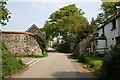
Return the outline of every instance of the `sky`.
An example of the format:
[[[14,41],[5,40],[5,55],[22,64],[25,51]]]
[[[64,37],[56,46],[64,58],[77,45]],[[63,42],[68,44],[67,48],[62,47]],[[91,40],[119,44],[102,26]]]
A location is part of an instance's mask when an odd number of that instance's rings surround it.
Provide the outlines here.
[[[6,30],[19,31],[26,31],[30,26],[31,28],[32,24],[35,24],[39,27],[37,28],[41,28],[43,27],[45,22],[53,12],[58,10],[58,9],[71,4],[76,4],[76,6],[80,9],[82,9],[85,13],[85,15],[84,15],[88,20],[90,22],[92,17],[96,18],[97,14],[101,11],[100,10],[101,1],[94,0],[88,1],[90,0],[86,1],[88,0],[85,1],[81,0],[82,1],[76,0],[78,1],[74,0],[50,0],[52,1],[48,0],[33,0],[35,1],[31,0],[11,0],[10,2],[9,0],[7,7],[11,13],[11,18],[9,22],[8,21],[7,25],[2,27],[2,30]]]

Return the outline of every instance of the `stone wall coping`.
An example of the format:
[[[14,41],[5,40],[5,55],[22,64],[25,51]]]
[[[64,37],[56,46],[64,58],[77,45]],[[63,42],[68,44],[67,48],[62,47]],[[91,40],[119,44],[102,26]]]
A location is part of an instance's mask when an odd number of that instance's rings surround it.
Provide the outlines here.
[[[11,34],[9,33],[14,34],[29,34],[34,35],[34,34],[29,32],[25,32],[13,31],[0,31],[3,33],[7,33]]]

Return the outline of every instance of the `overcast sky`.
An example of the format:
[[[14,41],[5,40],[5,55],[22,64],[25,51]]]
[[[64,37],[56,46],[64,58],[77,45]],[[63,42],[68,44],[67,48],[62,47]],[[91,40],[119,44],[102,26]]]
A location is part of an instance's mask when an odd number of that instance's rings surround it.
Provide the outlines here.
[[[93,0],[89,1],[89,0],[85,2],[86,1],[80,0],[76,0],[78,1],[72,0],[74,1],[66,0],[39,0],[41,1],[36,0],[32,1],[34,0],[22,0],[18,1],[20,0],[13,1],[15,0],[10,0],[10,2],[8,2],[7,8],[9,9],[12,14],[11,13],[11,18],[9,22],[6,26],[2,27],[2,30],[8,30],[23,31],[27,30],[32,24],[36,24],[39,28],[42,28],[45,22],[52,13],[53,12],[59,9],[60,8],[61,8],[70,4],[76,4],[76,6],[80,9],[82,9],[85,13],[85,15],[84,16],[89,20],[87,21],[91,21],[91,18],[94,17],[95,19],[98,13],[99,11],[100,13],[100,8],[101,2],[98,0],[98,1]]]

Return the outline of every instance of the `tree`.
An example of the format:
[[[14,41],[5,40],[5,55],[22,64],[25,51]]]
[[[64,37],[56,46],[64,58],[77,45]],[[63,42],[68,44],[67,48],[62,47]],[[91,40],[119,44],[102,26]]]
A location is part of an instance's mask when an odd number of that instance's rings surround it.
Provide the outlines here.
[[[97,22],[93,17],[90,24],[90,31],[89,29],[90,33],[91,34],[97,33],[96,32],[98,26]]]
[[[116,15],[117,11],[116,6],[120,6],[120,1],[118,2],[102,2],[101,9],[102,10],[104,10],[102,12],[98,14],[97,19],[96,19],[99,24],[102,24],[110,18],[115,15]]]
[[[73,5],[69,5],[59,9],[59,10],[54,12],[50,15],[49,20],[47,20],[44,26],[45,31],[48,39],[50,39],[56,37],[61,36],[64,41],[65,44],[69,45],[72,50],[74,46],[77,41],[77,40],[81,38],[81,39],[85,37],[89,32],[89,26],[88,26],[89,24],[86,18],[83,15],[84,13],[81,8],[80,10],[74,5],[76,4],[71,4]],[[78,37],[79,35],[79,38]]]
[[[5,26],[7,22],[8,22],[10,18],[10,14],[11,14],[7,8],[6,9],[7,2],[6,4],[6,0],[1,0],[0,3],[0,24],[3,26]]]

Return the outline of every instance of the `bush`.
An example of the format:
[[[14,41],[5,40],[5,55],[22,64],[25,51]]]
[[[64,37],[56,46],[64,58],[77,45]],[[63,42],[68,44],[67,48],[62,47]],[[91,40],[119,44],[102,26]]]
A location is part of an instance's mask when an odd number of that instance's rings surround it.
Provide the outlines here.
[[[89,62],[86,60],[86,54],[81,54],[79,58],[79,62],[85,63]]]
[[[102,80],[120,80],[120,75],[119,77],[120,73],[120,45],[115,46],[108,54],[107,54],[103,60],[103,63],[101,69],[101,75],[100,76]]]
[[[43,37],[38,36],[40,35],[35,34],[33,37],[36,39],[42,51],[43,56],[45,52],[46,53],[47,52],[47,48],[46,39]]]
[[[82,67],[86,68],[92,72],[97,76],[99,76],[99,71],[102,64],[102,58],[104,57],[99,56],[95,56],[95,57],[91,54],[82,54],[81,56],[80,54],[79,61],[80,62],[84,64],[84,66]]]
[[[78,61],[79,57],[77,55],[73,54],[72,54],[68,56],[68,58],[73,59],[77,59]]]
[[[62,43],[62,44],[57,45],[55,49],[60,52],[65,53],[71,53],[72,52],[70,48],[70,45],[66,43]]]
[[[54,43],[56,44],[53,44],[52,48],[57,49],[57,48],[59,45],[59,43]]]
[[[95,55],[95,56],[92,54],[88,54],[84,53],[80,55],[79,60],[80,62],[84,63],[88,63],[93,60],[100,60],[104,57],[100,55]]]

